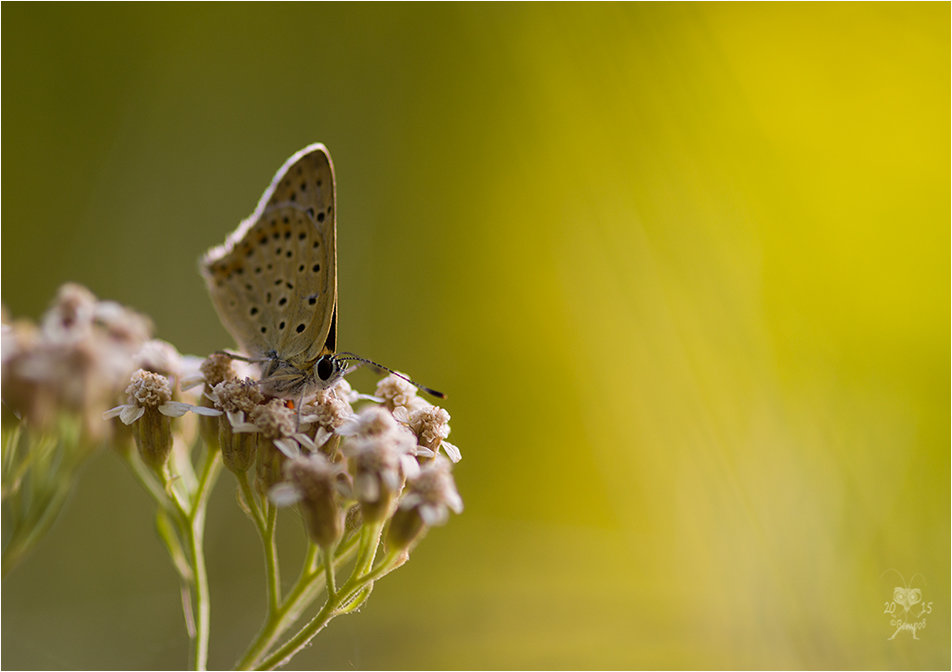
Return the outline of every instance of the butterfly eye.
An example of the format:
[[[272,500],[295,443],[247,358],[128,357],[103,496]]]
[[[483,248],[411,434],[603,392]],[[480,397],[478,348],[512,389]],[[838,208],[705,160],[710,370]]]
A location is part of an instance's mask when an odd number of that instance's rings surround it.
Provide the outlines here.
[[[320,357],[314,367],[315,373],[319,380],[326,383],[335,377],[339,370],[339,366],[333,357],[329,355],[325,355]]]

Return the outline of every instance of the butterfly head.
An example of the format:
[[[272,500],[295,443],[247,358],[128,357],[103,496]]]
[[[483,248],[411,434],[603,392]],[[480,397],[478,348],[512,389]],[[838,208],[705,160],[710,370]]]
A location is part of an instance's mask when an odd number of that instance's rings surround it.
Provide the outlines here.
[[[346,371],[346,365],[343,360],[331,354],[322,354],[316,361],[313,366],[312,374],[314,382],[322,389],[326,389],[337,383],[344,375]]]

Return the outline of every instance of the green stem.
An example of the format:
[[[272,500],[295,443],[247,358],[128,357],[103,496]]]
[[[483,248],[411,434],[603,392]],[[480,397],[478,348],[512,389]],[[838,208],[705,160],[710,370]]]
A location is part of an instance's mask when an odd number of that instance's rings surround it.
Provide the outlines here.
[[[207,669],[208,647],[210,632],[210,601],[207,570],[204,556],[203,541],[208,495],[216,480],[221,467],[220,452],[208,450],[206,454],[201,476],[193,499],[186,532],[193,568],[195,635],[192,642],[191,662],[194,670],[203,670]]]
[[[383,521],[369,526],[363,530],[361,542],[361,552],[351,574],[352,577],[359,577],[367,572],[372,565],[375,557],[383,527]]]
[[[375,582],[404,563],[407,558],[406,552],[392,552],[376,569],[365,574],[358,574],[357,567],[348,579],[341,587],[333,599],[328,599],[317,615],[289,640],[257,665],[256,669],[274,669],[287,663],[291,658],[308,645],[313,638],[336,616],[356,609],[369,592]],[[375,530],[379,539],[380,526]]]
[[[265,536],[262,540],[264,545],[266,572],[268,579],[268,605],[269,615],[277,614],[281,598],[280,591],[280,568],[278,557],[276,539],[277,507],[268,503],[267,508],[267,520],[265,530]]]
[[[317,561],[320,555],[317,545],[310,544],[297,581],[277,611],[268,618],[257,635],[235,667],[239,670],[253,669],[274,643],[291,625],[297,621],[301,614],[314,600],[325,585],[325,573]],[[334,559],[334,568],[340,568],[352,558],[357,549],[357,543],[362,535],[354,535],[337,547]]]
[[[325,580],[328,596],[328,601],[333,601],[336,593],[335,571],[334,564],[334,547],[322,550]]]
[[[277,555],[276,534],[277,509],[264,500],[265,513],[263,513],[246,472],[236,474],[242,494],[256,528],[263,547],[265,567],[268,610],[268,617],[271,618],[277,612],[280,601],[280,568]]]
[[[302,565],[302,576],[298,578],[298,583],[302,582],[305,574],[312,574],[316,572],[320,559],[319,547],[313,544],[309,544],[305,559]],[[356,538],[356,536],[347,541],[344,545],[351,549]],[[335,554],[335,557],[339,557],[341,554]]]
[[[281,666],[290,660],[294,655],[308,644],[312,638],[318,634],[336,615],[337,601],[328,600],[316,616],[295,636],[256,666],[255,669],[270,670]]]
[[[134,451],[122,456],[133,472],[136,478],[149,494],[158,507],[164,509],[172,518],[177,518],[182,512],[179,507],[173,506],[173,502],[164,488],[157,480],[154,473],[145,466]]]
[[[264,522],[263,515],[258,504],[257,498],[251,486],[247,472],[235,473],[245,504],[249,510],[247,512],[252,519],[260,535],[264,530]]]
[[[191,659],[192,670],[205,670],[207,666],[210,608],[207,574],[203,550],[203,531],[200,526],[205,521],[196,519],[189,527],[187,534],[190,554],[192,559],[194,594],[193,598],[194,602],[193,615],[195,619],[195,633],[192,640]]]

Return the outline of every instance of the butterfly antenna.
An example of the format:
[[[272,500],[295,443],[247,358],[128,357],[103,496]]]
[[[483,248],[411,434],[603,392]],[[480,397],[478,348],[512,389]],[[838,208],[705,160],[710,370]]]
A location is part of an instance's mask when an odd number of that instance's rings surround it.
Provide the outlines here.
[[[335,354],[335,358],[339,361],[357,361],[375,368],[385,370],[398,377],[408,382],[424,392],[436,398],[445,399],[446,395],[443,393],[423,385],[413,380],[407,376],[396,371],[391,368],[349,352],[343,352]]]

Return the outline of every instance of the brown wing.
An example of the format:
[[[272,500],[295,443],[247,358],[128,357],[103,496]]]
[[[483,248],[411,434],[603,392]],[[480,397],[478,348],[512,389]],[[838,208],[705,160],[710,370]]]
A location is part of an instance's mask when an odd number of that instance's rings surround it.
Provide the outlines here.
[[[226,328],[246,352],[255,356],[267,356],[271,354],[302,368],[318,357],[327,345],[332,351],[336,343],[336,223],[334,174],[329,155],[323,145],[317,144],[305,148],[290,158],[278,172],[252,215],[222,245],[209,251],[202,262],[202,272],[217,311]]]

